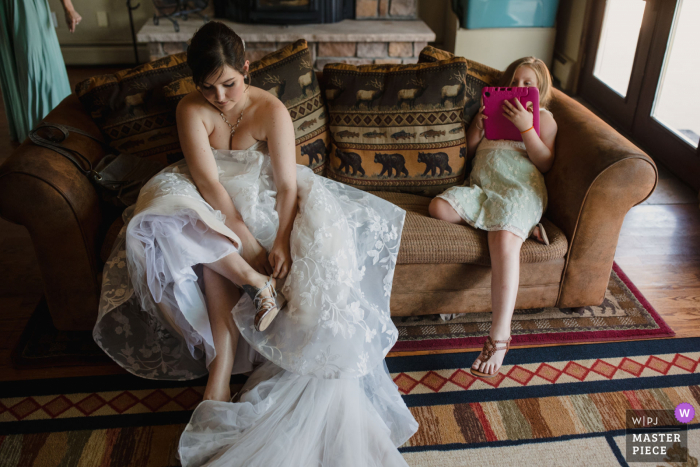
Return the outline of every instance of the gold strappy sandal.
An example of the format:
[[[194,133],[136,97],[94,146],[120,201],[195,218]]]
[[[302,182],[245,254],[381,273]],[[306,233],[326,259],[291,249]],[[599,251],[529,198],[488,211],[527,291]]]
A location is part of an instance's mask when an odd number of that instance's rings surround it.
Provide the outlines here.
[[[279,312],[275,299],[277,295],[277,291],[272,286],[272,275],[261,289],[251,285],[243,285],[242,288],[251,298],[256,308],[256,313],[254,321],[254,326],[257,331],[264,331],[271,323]],[[271,292],[271,296],[260,296],[261,292],[270,287]]]
[[[543,225],[542,223],[538,223],[536,227],[539,227],[540,235],[543,241],[535,240],[545,245],[550,245],[550,242],[547,235]]]
[[[503,346],[498,348],[496,344],[506,344],[504,358],[508,351],[511,338],[510,336],[507,340],[493,340],[490,335],[488,335],[481,352],[479,358],[482,363],[488,362],[497,350],[504,350]],[[474,375],[483,378],[491,378],[496,376],[500,371],[502,364],[494,374],[489,374],[470,368],[470,372]],[[486,357],[485,359],[481,357]]]

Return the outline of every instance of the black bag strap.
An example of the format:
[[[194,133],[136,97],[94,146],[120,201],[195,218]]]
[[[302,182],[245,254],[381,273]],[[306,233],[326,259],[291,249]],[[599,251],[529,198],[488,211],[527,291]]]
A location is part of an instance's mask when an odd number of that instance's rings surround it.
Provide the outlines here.
[[[101,180],[101,175],[95,171],[90,160],[77,151],[59,144],[67,138],[71,131],[78,134],[88,137],[97,142],[110,153],[112,153],[112,148],[103,142],[91,135],[79,129],[70,126],[54,123],[46,122],[42,122],[37,128],[30,131],[29,136],[30,140],[35,144],[52,150],[62,155],[71,161],[84,175],[97,181]],[[45,128],[53,128],[57,129],[63,134],[63,138],[59,141],[43,138],[38,131]]]

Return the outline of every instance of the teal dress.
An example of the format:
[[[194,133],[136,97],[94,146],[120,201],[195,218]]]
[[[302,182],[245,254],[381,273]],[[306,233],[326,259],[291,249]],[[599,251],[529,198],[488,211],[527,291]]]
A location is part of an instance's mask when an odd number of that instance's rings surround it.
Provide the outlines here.
[[[9,123],[11,140],[23,141],[29,132],[55,107],[66,97],[71,94],[70,84],[56,34],[51,20],[49,7],[46,0],[2,0],[0,7],[0,81],[6,113]]]
[[[478,147],[470,176],[464,185],[451,188],[437,196],[447,201],[466,222],[473,227],[488,231],[496,231],[503,230],[511,232],[525,241],[539,222],[547,206],[547,193],[543,175],[529,159],[523,142],[500,140],[490,140],[483,138]]]

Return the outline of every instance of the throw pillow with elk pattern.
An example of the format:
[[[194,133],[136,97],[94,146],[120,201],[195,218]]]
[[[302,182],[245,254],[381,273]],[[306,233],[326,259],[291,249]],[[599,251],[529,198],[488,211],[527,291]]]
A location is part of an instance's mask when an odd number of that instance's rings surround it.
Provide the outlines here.
[[[461,184],[465,178],[466,154],[465,135],[462,118],[466,92],[465,88],[466,60],[460,57],[454,57],[447,60],[415,65],[365,65],[329,64],[324,67],[325,96],[328,103],[332,146],[327,175],[331,178],[364,190],[398,191],[433,196],[452,186]]]
[[[276,96],[285,104],[292,118],[295,130],[297,163],[308,166],[316,173],[322,176],[330,144],[330,138],[324,101],[311,61],[311,56],[306,41],[302,39],[286,46],[250,64],[249,71],[251,85],[264,89]],[[165,98],[174,106],[185,95],[197,89],[190,76],[176,81],[165,87]]]
[[[465,128],[468,128],[472,120],[477,113],[480,107],[481,92],[483,87],[488,86],[496,86],[502,72],[498,70],[474,61],[467,59],[467,71],[465,79],[465,86],[467,90],[463,117]],[[427,46],[419,53],[419,63],[430,63],[455,57],[455,55],[449,52],[431,46]]]

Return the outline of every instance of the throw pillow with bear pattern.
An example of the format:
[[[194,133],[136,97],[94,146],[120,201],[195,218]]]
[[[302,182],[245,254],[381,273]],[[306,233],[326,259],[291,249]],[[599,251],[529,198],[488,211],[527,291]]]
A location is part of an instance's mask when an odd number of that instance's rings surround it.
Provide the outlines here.
[[[327,172],[328,177],[364,190],[406,192],[428,196],[433,196],[452,186],[462,184],[465,176],[466,160],[465,132],[462,122],[464,105],[466,97],[465,82],[467,64],[465,58],[453,57],[432,63],[404,65],[367,65],[329,64],[324,67],[325,96],[328,105],[332,144]]]

